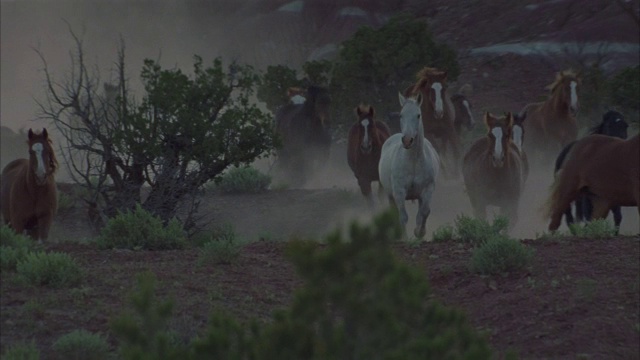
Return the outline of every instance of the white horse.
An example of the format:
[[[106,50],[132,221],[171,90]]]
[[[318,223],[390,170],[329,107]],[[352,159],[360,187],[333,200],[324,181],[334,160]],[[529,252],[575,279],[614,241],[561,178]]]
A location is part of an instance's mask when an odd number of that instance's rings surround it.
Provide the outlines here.
[[[426,233],[425,224],[431,210],[430,204],[441,161],[436,151],[432,145],[424,136],[423,124],[421,118],[421,108],[422,96],[418,95],[416,99],[406,98],[399,92],[399,98],[402,109],[400,113],[400,122],[401,132],[393,135],[387,139],[382,148],[379,166],[380,183],[388,194],[390,201],[399,211],[400,220],[403,228],[403,236],[406,237],[406,226],[408,218],[404,200],[418,200],[419,204],[414,235],[418,238],[422,238]]]

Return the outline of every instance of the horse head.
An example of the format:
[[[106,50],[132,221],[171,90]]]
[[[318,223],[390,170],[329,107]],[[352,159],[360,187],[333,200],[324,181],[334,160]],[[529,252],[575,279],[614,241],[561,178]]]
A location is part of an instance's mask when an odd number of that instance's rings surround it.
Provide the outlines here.
[[[418,90],[425,96],[428,101],[428,103],[433,110],[433,112],[435,119],[441,119],[444,115],[444,100],[446,89],[447,71],[442,71],[435,68],[425,67],[417,75],[419,79],[415,89]]]
[[[402,144],[405,149],[410,149],[417,141],[418,137],[423,137],[424,132],[422,124],[421,113],[421,106],[423,99],[420,93],[418,95],[415,99],[410,98],[406,98],[399,92],[399,100],[402,108],[400,114],[400,124],[402,136]]]
[[[606,135],[617,137],[623,139],[627,139],[627,132],[628,124],[625,120],[624,116],[620,113],[614,110],[611,110],[606,112],[603,116],[601,124],[592,129],[592,133],[596,133]]]
[[[490,140],[490,148],[493,166],[499,168],[503,167],[506,162],[505,160],[509,147],[508,147],[511,135],[511,129],[513,125],[513,117],[511,112],[506,113],[504,117],[497,117],[488,112],[486,112],[484,116],[484,121],[488,129],[487,135]]]
[[[581,79],[579,75],[570,70],[562,71],[556,74],[556,78],[554,82],[547,87],[547,88],[551,90],[552,96],[556,98],[558,102],[567,107],[569,112],[574,116],[577,114],[579,108],[578,93],[578,89],[581,83]]]
[[[513,114],[512,138],[513,143],[515,144],[519,152],[522,153],[523,149],[524,134],[525,134],[524,128],[523,124],[527,116],[526,110],[524,113],[518,114]]]
[[[361,128],[359,134],[360,151],[364,154],[370,154],[372,150],[373,146],[373,138],[375,130],[374,121],[374,110],[372,106],[368,105],[361,105],[356,108],[356,112],[358,123]]]
[[[472,130],[475,126],[475,120],[471,110],[472,105],[464,94],[456,94],[451,97],[451,100],[455,107],[456,121],[465,126],[468,130]]]
[[[58,167],[58,163],[46,128],[43,128],[42,133],[34,133],[30,128],[28,132],[28,142],[30,158],[29,162],[31,170],[35,176],[36,182],[39,185],[45,185],[53,176]]]

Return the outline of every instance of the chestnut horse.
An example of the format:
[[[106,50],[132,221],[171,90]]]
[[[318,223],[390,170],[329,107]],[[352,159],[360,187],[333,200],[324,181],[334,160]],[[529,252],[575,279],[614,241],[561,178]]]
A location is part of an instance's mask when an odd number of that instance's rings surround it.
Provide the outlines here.
[[[511,135],[513,123],[513,117],[511,113],[507,113],[504,117],[497,117],[487,112],[484,116],[484,121],[488,129],[487,135],[475,141],[464,156],[462,168],[464,182],[475,216],[480,219],[486,219],[486,207],[492,205],[500,207],[501,214],[509,218],[511,228],[517,223],[519,200],[524,184],[522,161],[516,147],[512,144]]]
[[[362,194],[366,197],[371,205],[373,201],[371,195],[372,190],[371,183],[374,181],[380,181],[378,169],[382,145],[390,135],[389,128],[385,123],[374,118],[374,107],[367,105],[361,105],[355,108],[357,120],[351,127],[348,135],[347,154],[348,164],[357,179]]]
[[[461,155],[461,146],[459,137],[455,129],[454,122],[456,115],[455,110],[450,98],[447,95],[447,71],[441,71],[435,68],[425,67],[416,74],[418,79],[416,84],[407,88],[404,93],[405,96],[415,96],[422,93],[423,100],[421,106],[421,114],[424,130],[425,137],[430,141],[443,159],[444,170],[449,176],[456,177],[459,175],[459,163]]]
[[[26,230],[33,239],[40,242],[48,238],[49,229],[57,210],[57,189],[54,176],[58,166],[51,140],[45,128],[38,134],[29,129],[28,138],[29,159],[17,159],[11,162],[3,169],[1,177],[1,206],[4,223],[9,225],[16,233],[21,234]]]
[[[578,98],[578,89],[581,82],[579,76],[570,70],[557,72],[555,81],[546,88],[550,90],[550,95],[546,101],[526,105],[520,113],[528,112],[528,119],[524,126],[529,137],[529,141],[524,145],[530,157],[544,166],[551,163],[553,157],[566,145],[577,139],[578,127],[576,117],[579,105]]]
[[[621,113],[611,110],[603,114],[602,122],[590,129],[590,134],[599,134],[617,137],[623,139],[627,139],[627,131],[628,125]],[[592,205],[587,194],[578,198],[575,203],[576,218],[578,222],[587,221],[591,221]],[[572,142],[563,148],[556,160],[555,167],[555,174],[560,170],[567,155],[575,142]],[[616,228],[618,229],[622,220],[621,210],[619,206],[614,206],[611,210]],[[572,212],[571,205],[565,210],[565,220],[570,229],[574,219]]]
[[[609,210],[615,206],[636,206],[640,216],[640,134],[626,140],[606,135],[594,134],[585,137],[579,140],[572,146],[555,178],[550,195],[546,204],[546,217],[550,218],[549,231],[556,231],[560,225],[562,216],[571,203],[583,195],[588,195],[593,205],[592,219],[605,218]]]
[[[525,133],[524,126],[524,122],[527,116],[526,111],[522,114],[513,114],[512,139],[513,145],[515,146],[522,161],[523,169],[523,179],[525,183],[527,179],[529,172],[529,164],[527,155],[523,148],[524,142]]]

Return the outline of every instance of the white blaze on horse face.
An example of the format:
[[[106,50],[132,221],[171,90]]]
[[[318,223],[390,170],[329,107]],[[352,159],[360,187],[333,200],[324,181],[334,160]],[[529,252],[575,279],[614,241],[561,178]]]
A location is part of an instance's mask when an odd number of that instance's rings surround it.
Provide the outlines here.
[[[522,127],[519,125],[514,125],[512,129],[513,135],[513,139],[514,143],[518,149],[519,152],[523,152],[522,151],[523,138],[522,140],[523,131]]]
[[[421,109],[415,100],[407,99],[404,103],[400,115],[400,122],[403,146],[407,149],[411,148],[417,137],[424,135],[419,133],[421,130],[419,125],[422,124],[421,119]]]
[[[470,120],[470,125],[473,126],[475,125],[475,120],[470,109],[470,106],[468,101],[467,100],[463,100],[463,104],[465,107],[468,113]]]
[[[368,127],[370,122],[369,119],[364,118],[366,119],[361,120],[361,124],[364,129],[364,133],[363,140],[361,145],[361,149],[362,149],[364,153],[369,153],[371,149],[371,141],[368,132]]]
[[[502,128],[498,127],[494,127],[491,131],[495,138],[495,142],[493,155],[494,161],[501,162],[503,159],[503,152],[502,141],[503,133]]]
[[[295,95],[290,98],[290,102],[293,104],[300,105],[298,104],[303,104],[306,102],[306,98],[303,96],[298,94],[296,95]]]
[[[571,81],[570,84],[570,92],[571,90],[570,97],[570,106],[573,111],[576,111],[578,108],[578,104],[577,89],[576,91],[577,86],[577,82],[575,81]]]
[[[44,148],[44,146],[40,143],[34,143],[31,148],[34,152],[37,160],[36,175],[41,180],[45,178],[46,176],[46,171],[43,158],[42,155]]]
[[[442,116],[443,112],[442,87],[443,88],[441,83],[439,82],[434,82],[431,87],[434,89],[435,95],[435,109],[436,117],[440,118]]]

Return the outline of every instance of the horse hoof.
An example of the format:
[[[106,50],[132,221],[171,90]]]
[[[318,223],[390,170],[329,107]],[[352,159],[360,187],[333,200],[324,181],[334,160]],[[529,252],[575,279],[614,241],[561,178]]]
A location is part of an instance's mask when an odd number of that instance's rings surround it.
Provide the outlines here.
[[[414,234],[416,238],[420,239],[425,235],[426,231],[425,229],[419,230],[421,229],[416,228],[414,231]]]

